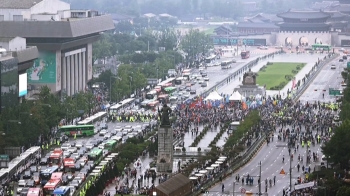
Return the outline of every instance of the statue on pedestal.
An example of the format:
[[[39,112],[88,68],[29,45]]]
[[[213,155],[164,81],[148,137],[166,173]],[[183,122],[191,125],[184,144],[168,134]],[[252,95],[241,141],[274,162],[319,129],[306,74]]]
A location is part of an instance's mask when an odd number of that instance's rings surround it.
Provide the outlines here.
[[[160,111],[158,107],[158,114],[160,118],[161,122],[161,126],[171,126],[171,125],[170,121],[169,116],[172,111],[170,107],[166,105],[165,103]]]
[[[256,85],[256,78],[257,74],[251,71],[251,69],[249,69],[249,71],[245,73],[244,72],[243,79],[243,85]]]

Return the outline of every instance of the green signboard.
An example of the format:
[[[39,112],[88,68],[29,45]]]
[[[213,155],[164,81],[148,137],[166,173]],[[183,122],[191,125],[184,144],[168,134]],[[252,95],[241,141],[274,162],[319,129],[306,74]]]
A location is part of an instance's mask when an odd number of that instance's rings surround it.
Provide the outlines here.
[[[1,154],[0,155],[0,161],[9,161],[9,155]]]
[[[347,68],[350,69],[350,62],[347,62]]]
[[[40,52],[39,57],[39,58],[34,61],[34,66],[27,70],[28,76],[28,83],[56,83],[56,54],[51,52]]]
[[[335,95],[333,96],[341,95],[341,94],[339,89],[335,89],[331,88],[329,90],[329,95]]]

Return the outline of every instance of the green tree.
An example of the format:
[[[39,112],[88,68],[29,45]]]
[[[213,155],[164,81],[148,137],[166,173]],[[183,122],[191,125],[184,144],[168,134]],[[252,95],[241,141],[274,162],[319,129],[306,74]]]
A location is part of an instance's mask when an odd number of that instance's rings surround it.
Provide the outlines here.
[[[348,120],[343,121],[341,125],[340,126],[335,128],[334,133],[329,142],[325,143],[325,144],[322,148],[323,152],[326,157],[329,157],[329,161],[335,163],[339,163],[341,168],[346,168],[350,159],[350,154],[348,153],[350,150],[350,143],[347,141],[350,141],[350,132],[348,131],[350,128],[350,120],[346,119]]]
[[[103,34],[100,39],[99,41],[93,43],[93,51],[92,62],[94,63],[97,59],[101,59],[112,56],[113,55],[112,52],[112,44],[111,39],[109,35]]]
[[[336,196],[349,196],[350,194],[350,187],[346,186],[341,186],[337,192]]]
[[[168,29],[164,29],[163,31],[156,34],[157,39],[159,48],[160,47],[164,47],[166,51],[167,50],[173,50],[174,47],[175,49],[177,42],[177,37],[175,31],[171,29],[167,28]]]
[[[128,21],[122,21],[118,23],[115,26],[115,28],[116,32],[123,33],[131,33],[134,29],[133,25]]]
[[[208,52],[212,47],[213,49],[213,44],[209,35],[207,35],[203,32],[201,32],[197,29],[191,29],[183,38],[181,41],[181,48],[186,54],[187,52],[186,58],[186,62],[188,63],[193,61],[196,55],[200,53],[204,53]]]
[[[97,77],[99,78],[94,79],[93,83],[94,82],[104,83],[105,84],[107,89],[110,89],[111,76],[112,78],[113,74],[111,71],[112,70],[106,70],[102,72],[101,72],[99,76]]]

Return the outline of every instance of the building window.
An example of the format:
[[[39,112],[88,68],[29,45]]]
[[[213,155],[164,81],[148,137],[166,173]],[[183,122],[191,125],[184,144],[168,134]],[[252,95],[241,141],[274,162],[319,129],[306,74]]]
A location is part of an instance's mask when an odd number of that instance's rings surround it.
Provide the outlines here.
[[[4,21],[4,15],[0,15],[0,21]]]
[[[23,21],[23,15],[13,15],[13,21]]]

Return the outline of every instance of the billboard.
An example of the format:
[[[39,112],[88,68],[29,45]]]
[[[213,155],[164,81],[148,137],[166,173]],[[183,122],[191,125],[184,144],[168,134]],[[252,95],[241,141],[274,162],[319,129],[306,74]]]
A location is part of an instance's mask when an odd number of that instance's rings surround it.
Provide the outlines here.
[[[263,45],[263,46],[266,45],[266,39],[254,39],[238,38],[240,39],[235,38],[231,38],[215,36],[214,38],[213,36],[213,44],[216,45],[237,45],[237,43],[240,45],[256,46]]]
[[[62,52],[58,51],[56,53],[56,91],[60,91],[61,89],[61,62],[62,64],[61,59],[61,53]]]
[[[23,96],[27,94],[27,73],[22,73],[24,74],[20,74],[19,77],[19,91],[18,95],[19,97]]]
[[[28,78],[28,83],[48,83],[55,84],[56,82],[56,53],[48,52],[40,52],[39,54],[39,58],[34,61],[34,66],[27,70]]]
[[[341,47],[349,47],[350,45],[350,40],[341,40]]]

